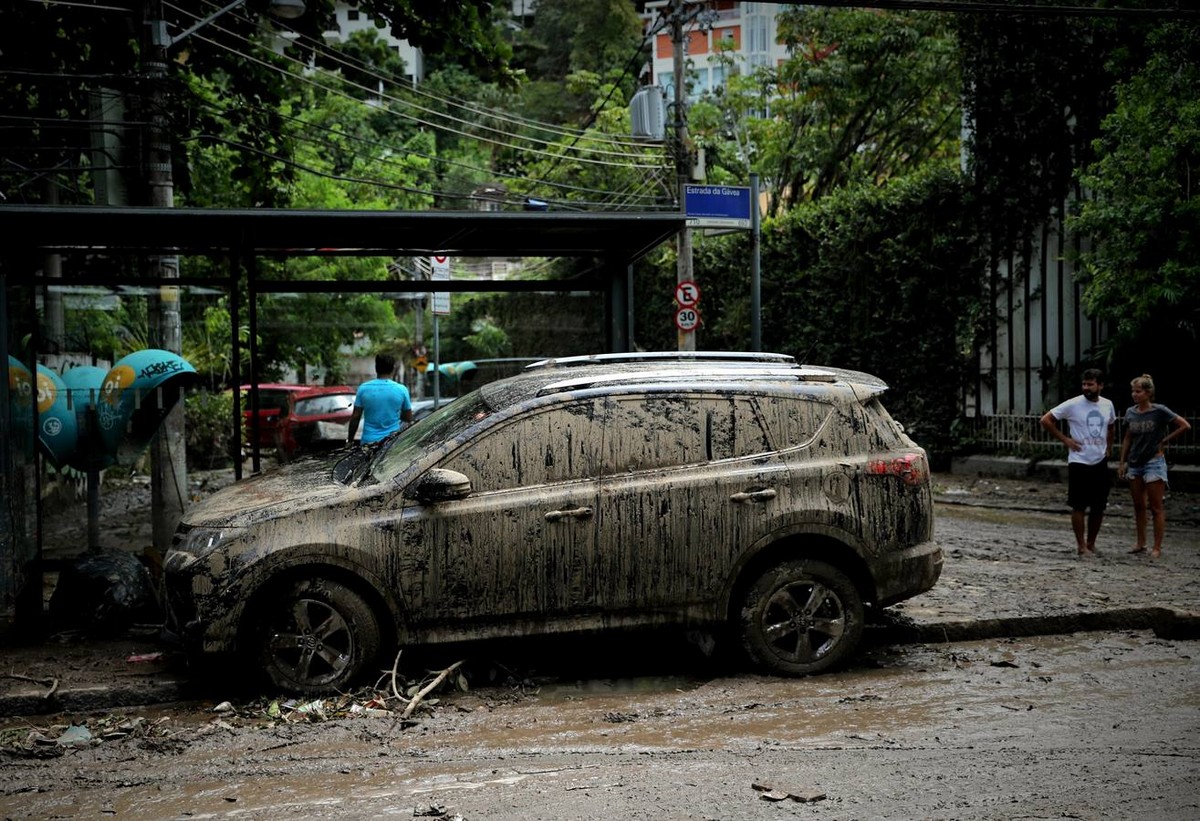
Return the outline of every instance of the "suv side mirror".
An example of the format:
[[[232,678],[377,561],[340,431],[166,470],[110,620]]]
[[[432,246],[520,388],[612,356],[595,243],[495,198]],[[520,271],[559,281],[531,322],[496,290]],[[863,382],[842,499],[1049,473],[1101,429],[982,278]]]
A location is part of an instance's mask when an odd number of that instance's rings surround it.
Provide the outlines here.
[[[435,468],[430,470],[419,479],[406,495],[422,504],[432,504],[465,498],[472,492],[471,483],[468,477],[456,471]]]

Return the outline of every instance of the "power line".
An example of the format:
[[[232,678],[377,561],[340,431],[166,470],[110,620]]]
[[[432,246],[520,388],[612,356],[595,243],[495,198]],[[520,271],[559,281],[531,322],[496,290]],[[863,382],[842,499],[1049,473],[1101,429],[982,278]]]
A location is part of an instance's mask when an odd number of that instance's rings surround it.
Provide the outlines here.
[[[341,78],[343,83],[383,99],[413,108],[425,115],[444,119],[463,126],[473,126],[511,140],[519,140],[548,147],[558,145],[553,141],[530,136],[509,133],[488,125],[431,109],[409,100]],[[386,110],[399,116],[408,118],[428,126],[506,146],[521,151],[521,146],[466,133],[447,125],[430,122],[390,107]],[[199,38],[248,60],[261,61],[254,57],[208,37],[198,35]],[[267,50],[264,46],[225,28],[213,23],[213,27],[256,49]],[[584,146],[579,151],[605,156],[627,158],[628,152],[612,151]],[[593,142],[643,149],[645,144],[633,142],[619,142],[603,137],[594,137]],[[310,70],[313,68],[286,53],[282,58]],[[359,67],[363,72],[378,79],[389,79],[373,73],[364,67]],[[538,124],[544,130],[554,130],[558,127],[546,124]],[[173,6],[187,15],[191,13]],[[540,149],[530,148],[523,150],[537,151]],[[354,65],[342,59],[343,64]],[[580,161],[587,161],[580,157]]]
[[[582,136],[587,129],[571,129],[561,125],[540,121],[481,105],[477,102],[433,93],[420,85],[404,86],[406,92],[463,109],[471,114],[483,114],[499,120],[528,126],[566,136]],[[380,74],[364,62],[355,60],[349,55],[331,48],[324,42],[296,30],[286,21],[279,21],[283,28],[295,35],[296,41],[306,43],[312,51],[321,53],[334,61],[353,68],[378,80],[395,84],[393,78]],[[642,147],[642,143],[632,139],[626,141],[608,134],[604,141],[614,145]],[[204,2],[215,8],[216,4],[208,0]],[[250,22],[243,15],[243,21]],[[190,14],[182,9],[177,10]]]
[[[953,13],[989,13],[1053,16],[1180,18],[1200,18],[1200,10],[1179,8],[1139,8],[1104,6],[1074,6],[995,2],[988,0],[886,0],[799,0],[792,2],[777,0],[776,5],[801,6],[806,5],[839,8],[867,8],[884,10],[919,11],[935,11]]]
[[[428,121],[387,106],[384,110],[397,116],[424,126],[515,151],[547,157],[557,156],[554,152],[541,149],[518,145],[452,128],[442,124]],[[194,36],[207,42],[216,47],[230,52],[249,62],[255,63],[289,77],[298,82],[305,83],[334,95],[363,104],[362,100],[303,75],[291,74],[282,68],[260,58],[240,52],[233,48],[203,35],[198,34]],[[574,161],[591,165],[649,170],[659,166],[632,162],[629,155],[614,154],[614,156],[624,156],[627,162],[613,162],[585,157],[576,157]],[[343,80],[345,84],[373,94],[374,90]],[[293,58],[285,57],[284,59],[303,65]],[[394,99],[384,94],[384,99]]]
[[[132,14],[132,9],[128,7],[105,5],[96,3],[74,2],[70,0],[27,0],[42,6],[58,6],[91,9],[105,11],[116,11],[128,14]]]
[[[568,137],[580,137],[586,135],[587,125],[582,129],[570,129],[560,125],[539,121],[480,105],[471,101],[435,94],[418,85],[404,88],[404,93],[420,95],[435,101],[463,109],[471,114],[482,114],[500,121],[523,125]],[[297,40],[309,43],[314,51],[318,51],[334,61],[350,67],[376,79],[387,82],[392,79],[375,71],[369,66],[329,47],[304,34],[299,34]],[[624,140],[606,134],[605,139],[593,138],[597,141],[617,146],[641,148],[645,144],[632,139]]]
[[[373,140],[345,131],[340,131],[331,127],[309,122],[301,118],[272,111],[272,115],[297,124],[301,128],[328,133],[348,141],[375,148],[422,157],[430,161],[481,173],[489,178],[504,178],[571,191],[590,194],[610,194],[609,190],[584,187],[516,175],[417,151],[406,145],[397,145],[377,140]],[[222,108],[207,102],[204,107],[218,114],[227,114],[229,109]],[[335,143],[310,139],[309,142],[317,143],[335,148],[341,148]],[[248,106],[250,110],[267,111],[267,109],[256,106]],[[393,162],[382,158],[373,157],[376,161]]]
[[[396,183],[351,176],[322,170],[260,148],[247,145],[238,141],[211,134],[201,134],[190,139],[215,142],[266,158],[303,172],[328,179],[437,198],[475,202],[497,202],[495,197],[456,193],[421,189]],[[578,208],[582,206],[597,206],[606,204],[601,201],[560,201],[548,200],[550,204],[565,208]],[[501,204],[516,205],[524,205],[524,200],[510,200],[500,199]]]

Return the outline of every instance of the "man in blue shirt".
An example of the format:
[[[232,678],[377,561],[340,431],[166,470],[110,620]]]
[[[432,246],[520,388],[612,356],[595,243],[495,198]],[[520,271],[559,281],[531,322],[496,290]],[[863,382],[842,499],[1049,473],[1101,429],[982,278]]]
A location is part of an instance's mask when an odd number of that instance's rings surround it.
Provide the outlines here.
[[[412,404],[407,388],[393,380],[391,376],[395,367],[395,358],[387,354],[380,354],[375,357],[376,378],[360,385],[357,389],[353,412],[348,427],[348,443],[353,443],[361,420],[363,424],[362,443],[369,444],[380,440],[399,430],[401,422],[410,423],[413,417]]]

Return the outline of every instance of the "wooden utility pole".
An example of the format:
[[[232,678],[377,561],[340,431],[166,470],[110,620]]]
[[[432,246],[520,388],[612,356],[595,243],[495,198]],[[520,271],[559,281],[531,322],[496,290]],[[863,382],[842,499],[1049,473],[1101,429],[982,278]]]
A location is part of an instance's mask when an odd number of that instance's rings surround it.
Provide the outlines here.
[[[670,18],[673,54],[674,104],[674,148],[679,208],[682,212],[685,208],[685,187],[690,180],[692,163],[687,124],[687,104],[685,62],[685,24],[687,16],[684,10],[685,0],[672,0]],[[677,240],[677,284],[694,280],[691,228],[685,225],[679,232]],[[678,351],[696,351],[696,331],[677,330]]]
[[[146,0],[143,6],[144,42],[143,74],[147,83],[147,116],[149,124],[143,150],[143,166],[148,192],[148,204],[153,207],[173,208],[172,150],[165,88],[168,66],[167,50],[170,44],[162,11],[162,0]],[[151,467],[153,560],[161,560],[170,545],[175,529],[183,514],[187,498],[187,474],[184,429],[184,402],[180,400],[165,418],[151,444]],[[143,275],[161,282],[152,317],[156,317],[157,347],[181,355],[182,341],[179,287],[163,281],[180,277],[178,256],[151,255],[143,258]]]

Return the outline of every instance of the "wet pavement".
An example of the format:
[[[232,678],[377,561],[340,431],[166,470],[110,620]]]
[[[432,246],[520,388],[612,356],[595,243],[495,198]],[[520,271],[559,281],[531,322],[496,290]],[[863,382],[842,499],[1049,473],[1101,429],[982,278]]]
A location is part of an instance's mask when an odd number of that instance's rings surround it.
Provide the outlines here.
[[[1155,561],[1127,553],[1133,542],[1132,512],[1123,487],[1115,488],[1096,557],[1077,558],[1065,505],[1065,486],[1054,481],[935,475],[937,510],[936,535],[946,554],[945,570],[935,589],[891,609],[866,631],[868,644],[931,644],[1009,636],[1049,636],[1082,631],[1133,629],[1150,630],[1162,638],[1200,638],[1200,494],[1172,493],[1167,500],[1168,531],[1163,557]],[[185,669],[179,656],[160,643],[154,625],[139,625],[117,639],[96,640],[67,633],[34,644],[6,648],[0,679],[0,715],[34,714],[70,710],[101,710],[182,700],[210,692]]]

